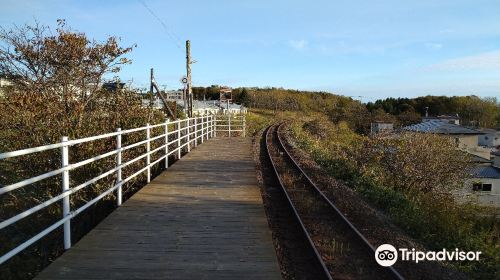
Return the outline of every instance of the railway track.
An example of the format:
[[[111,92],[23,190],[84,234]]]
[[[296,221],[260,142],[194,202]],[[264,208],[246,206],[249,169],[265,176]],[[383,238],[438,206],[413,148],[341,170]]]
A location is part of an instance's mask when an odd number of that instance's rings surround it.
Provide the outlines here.
[[[375,249],[360,232],[319,189],[310,178],[300,167],[287,150],[280,136],[279,132],[281,125],[273,125],[267,128],[265,139],[265,148],[277,180],[296,219],[299,223],[301,229],[306,237],[319,271],[313,273],[322,275],[326,279],[405,279],[392,267],[386,268],[378,265],[374,259]]]

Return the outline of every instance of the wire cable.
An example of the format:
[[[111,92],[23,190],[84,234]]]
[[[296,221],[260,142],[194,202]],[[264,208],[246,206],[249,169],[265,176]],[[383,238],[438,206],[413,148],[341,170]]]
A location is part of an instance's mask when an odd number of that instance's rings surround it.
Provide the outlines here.
[[[160,23],[167,34],[174,44],[181,50],[183,50],[182,49],[181,45],[182,41],[171,28],[169,28],[165,22],[160,18],[159,18],[153,10],[142,0],[136,0],[141,3],[156,20]]]

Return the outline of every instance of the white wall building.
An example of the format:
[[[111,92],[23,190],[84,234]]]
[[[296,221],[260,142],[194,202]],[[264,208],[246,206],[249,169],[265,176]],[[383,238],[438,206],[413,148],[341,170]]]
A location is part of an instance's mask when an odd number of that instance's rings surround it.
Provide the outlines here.
[[[479,141],[477,136],[485,134],[483,132],[452,123],[448,120],[428,120],[420,123],[408,126],[403,128],[404,131],[408,131],[439,134],[454,138],[458,148],[469,153],[489,160],[491,150],[478,145]]]
[[[393,123],[388,122],[376,121],[371,123],[371,134],[373,135],[382,133],[390,133],[394,131]]]
[[[468,201],[471,201],[480,205],[487,206],[500,207],[500,168],[493,166],[476,166],[472,171],[472,178],[467,181],[465,187],[465,194]]]
[[[481,129],[480,131],[484,133],[483,135],[479,135],[478,141],[480,146],[490,147],[491,148],[495,148],[500,146],[500,131],[493,129]]]

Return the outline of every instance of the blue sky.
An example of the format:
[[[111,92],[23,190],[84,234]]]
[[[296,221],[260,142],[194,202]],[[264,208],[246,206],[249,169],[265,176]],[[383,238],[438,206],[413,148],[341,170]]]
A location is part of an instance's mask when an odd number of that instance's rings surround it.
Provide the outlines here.
[[[366,101],[387,97],[409,97],[429,94],[440,95],[474,95],[500,97],[500,1],[476,0],[432,0],[409,1],[403,0],[341,1],[325,0],[317,1],[269,0],[181,1],[137,0],[132,1],[6,0],[1,0],[0,25],[5,28],[13,24],[31,23],[35,20],[54,26],[57,18],[64,18],[73,29],[85,32],[91,37],[102,40],[110,35],[120,36],[124,46],[137,43],[137,47],[129,56],[134,62],[120,73],[121,78],[142,87],[147,86],[150,67],[154,67],[159,84],[172,88],[180,87],[179,78],[185,73],[184,41],[189,38],[192,43],[192,57],[198,61],[192,68],[194,86],[217,84],[233,86],[269,86],[313,90],[324,90],[354,97]],[[159,20],[153,17],[145,6],[149,7],[168,28],[163,27]]]

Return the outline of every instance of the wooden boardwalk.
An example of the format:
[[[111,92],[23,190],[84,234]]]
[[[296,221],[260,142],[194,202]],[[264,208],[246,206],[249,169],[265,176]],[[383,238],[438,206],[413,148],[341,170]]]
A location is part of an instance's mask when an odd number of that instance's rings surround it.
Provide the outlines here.
[[[38,275],[36,279],[282,279],[257,183],[250,139],[240,138],[215,138],[205,142],[161,174],[112,213],[94,229]]]

